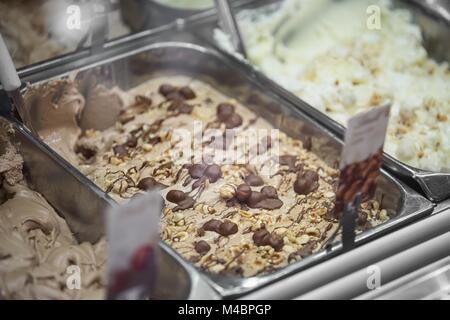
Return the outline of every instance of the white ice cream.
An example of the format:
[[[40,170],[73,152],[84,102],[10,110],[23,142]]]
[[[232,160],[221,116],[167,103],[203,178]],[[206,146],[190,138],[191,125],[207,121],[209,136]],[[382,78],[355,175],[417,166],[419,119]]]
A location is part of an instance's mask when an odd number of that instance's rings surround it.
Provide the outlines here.
[[[266,74],[313,106],[329,115],[344,125],[352,115],[387,101],[392,103],[391,118],[385,150],[402,161],[419,168],[440,171],[450,171],[450,72],[448,63],[438,63],[428,57],[422,43],[421,29],[412,22],[410,12],[400,9],[393,9],[391,1],[383,0],[286,0],[279,8],[274,6],[251,11],[244,11],[238,14],[238,19],[246,46],[249,59]],[[367,22],[373,21],[373,4],[380,9],[380,29],[369,28]],[[217,39],[223,39],[220,34],[216,32]]]

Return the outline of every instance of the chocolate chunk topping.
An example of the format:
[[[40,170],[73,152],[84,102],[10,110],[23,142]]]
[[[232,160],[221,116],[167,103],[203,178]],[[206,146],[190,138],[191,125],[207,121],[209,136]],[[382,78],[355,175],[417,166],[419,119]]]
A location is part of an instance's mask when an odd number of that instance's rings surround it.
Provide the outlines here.
[[[171,93],[176,92],[177,88],[169,84],[162,84],[159,88],[159,93],[164,96],[166,97]]]
[[[247,201],[248,206],[252,208],[259,208],[258,204],[267,197],[263,194],[263,193],[255,191],[253,191]]]
[[[277,189],[272,186],[264,186],[261,190],[262,193],[268,198],[276,199],[278,198]]]
[[[179,93],[187,100],[193,99],[196,98],[196,94],[195,93],[190,87],[186,86],[179,88]]]
[[[271,234],[264,228],[261,229],[256,231],[255,231],[252,238],[254,242],[257,246],[263,246],[268,245],[272,247],[277,251],[281,250],[284,244],[283,239],[279,236],[273,233]]]
[[[215,219],[211,219],[211,220],[205,223],[201,228],[207,231],[213,231],[223,236],[228,236],[234,234],[238,232],[238,228],[236,224],[232,222],[227,220],[223,222],[219,220]]]
[[[190,176],[195,179],[201,178],[204,174],[205,170],[207,166],[203,164],[195,164],[191,166],[190,166],[188,171]]]
[[[126,147],[127,146],[131,148],[135,148],[136,147],[138,143],[138,139],[136,137],[132,136],[130,137],[129,137],[126,143]]]
[[[140,189],[146,191],[156,190],[166,188],[167,186],[161,183],[160,183],[153,178],[151,177],[147,177],[140,180],[137,186]]]
[[[183,114],[189,114],[192,112],[193,108],[194,107],[181,100],[173,100],[173,102],[169,105],[168,110],[169,111],[177,112]]]
[[[211,164],[213,165],[209,165],[204,172],[204,175],[208,178],[211,183],[213,183],[220,179],[222,176],[222,172],[220,166],[219,166],[215,164]]]
[[[254,207],[255,208],[265,209],[268,210],[272,210],[281,208],[283,206],[283,202],[279,199],[278,198],[274,199],[272,198],[268,198],[270,199],[265,199],[257,203]]]
[[[279,157],[279,164],[281,165],[285,165],[289,167],[288,171],[295,171],[296,166],[295,165],[297,157],[292,155],[284,155]]]
[[[217,108],[217,116],[220,122],[224,122],[228,120],[234,113],[235,109],[234,105],[227,103],[220,103]]]
[[[265,246],[268,241],[269,236],[270,238],[270,233],[264,228],[263,228],[254,232],[252,239],[257,246]]]
[[[207,253],[211,248],[209,244],[206,241],[202,240],[200,241],[198,241],[195,245],[195,251],[200,254],[203,255]]]
[[[167,201],[178,204],[182,201],[186,199],[187,197],[186,193],[182,192],[184,191],[176,190],[172,190],[168,192],[166,196]]]
[[[227,221],[222,222],[220,226],[219,227],[218,233],[223,236],[228,236],[234,234],[238,232],[238,228],[236,224],[230,221],[226,220]]]
[[[297,194],[301,194],[306,195],[316,190],[319,186],[318,180],[319,178],[318,174],[316,172],[309,170],[306,171],[298,174],[297,177],[296,181],[294,183],[294,190]]]
[[[232,114],[228,120],[226,120],[225,124],[227,129],[232,129],[241,126],[243,122],[243,120],[241,116],[235,113],[233,114]]]
[[[245,181],[248,185],[253,186],[262,186],[264,183],[263,179],[257,175],[251,174],[246,177],[245,176]]]
[[[203,225],[202,229],[206,230],[207,231],[213,231],[218,233],[219,229],[222,223],[220,220],[215,219],[211,219]]]
[[[185,199],[177,203],[179,204],[173,209],[173,212],[179,211],[180,210],[184,210],[190,208],[191,208],[195,205],[195,201],[192,197],[188,196]]]
[[[252,191],[249,185],[245,184],[242,184],[238,186],[236,190],[236,197],[239,201],[244,202],[245,202],[248,200],[252,193]]]
[[[118,145],[114,147],[113,146],[113,151],[116,156],[122,157],[127,155],[128,153],[126,148],[125,145]]]

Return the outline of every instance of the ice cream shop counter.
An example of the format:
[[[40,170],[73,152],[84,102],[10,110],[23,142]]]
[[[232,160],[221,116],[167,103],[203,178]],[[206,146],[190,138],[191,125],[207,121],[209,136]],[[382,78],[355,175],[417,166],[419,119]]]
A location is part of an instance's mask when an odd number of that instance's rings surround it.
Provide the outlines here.
[[[450,9],[445,1],[382,0],[188,1],[99,1],[96,5],[83,1],[0,1],[0,299],[204,299],[208,300],[249,299],[444,299],[449,296],[448,261],[444,258],[450,255],[450,47]],[[410,293],[433,283],[435,287],[416,296]],[[36,14],[18,22],[15,17],[31,10]]]

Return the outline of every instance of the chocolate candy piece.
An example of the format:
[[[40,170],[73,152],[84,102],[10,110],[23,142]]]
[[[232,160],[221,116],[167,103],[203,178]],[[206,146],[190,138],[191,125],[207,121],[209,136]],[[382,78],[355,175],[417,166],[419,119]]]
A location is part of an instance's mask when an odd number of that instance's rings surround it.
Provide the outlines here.
[[[279,236],[275,234],[272,233],[270,237],[269,238],[268,245],[269,245],[275,249],[275,251],[279,251],[283,248],[284,244],[284,243],[283,239]]]
[[[230,118],[234,113],[235,109],[234,105],[227,103],[220,103],[217,108],[217,116],[220,122],[224,122]]]
[[[274,199],[268,198],[270,199],[264,199],[257,203],[251,208],[257,208],[269,210],[272,210],[281,208],[283,206],[283,202],[279,199]]]
[[[220,227],[222,223],[220,220],[215,219],[211,219],[202,226],[202,229],[206,231],[213,231],[218,233]]]
[[[195,205],[195,201],[192,197],[188,196],[186,198],[177,203],[178,205],[173,209],[173,213],[174,212],[181,210],[184,210],[190,208],[191,208]]]
[[[244,202],[245,202],[249,199],[252,194],[252,190],[251,190],[250,186],[249,186],[245,184],[242,184],[238,186],[236,190],[236,197],[239,201]]]
[[[270,233],[264,228],[263,228],[254,232],[252,239],[257,246],[264,246],[268,242],[270,235]]]
[[[196,252],[202,255],[206,254],[211,248],[209,244],[206,241],[202,240],[200,241],[199,241],[195,244],[195,248]]]
[[[130,136],[125,144],[127,144],[125,145],[131,148],[135,148],[136,147],[138,143],[138,139],[136,137],[132,136]]]
[[[171,93],[176,92],[177,88],[169,84],[162,84],[159,88],[159,93],[165,97],[166,97]]]
[[[276,199],[278,198],[277,189],[272,186],[264,186],[261,190],[262,193],[268,198]]]
[[[279,236],[275,234],[271,234],[264,228],[263,228],[254,232],[252,239],[257,246],[263,246],[268,245],[272,247],[277,251],[281,250],[284,244],[283,239]]]
[[[113,146],[113,151],[116,156],[122,157],[127,155],[128,153],[126,148],[125,145],[118,145],[114,147]]]
[[[203,164],[195,164],[191,166],[190,165],[188,172],[191,177],[195,179],[201,178],[203,176],[207,166]]]
[[[145,191],[149,191],[153,190],[162,189],[166,187],[168,187],[167,186],[161,183],[160,183],[153,178],[151,177],[147,177],[140,180],[137,186],[140,189]]]
[[[306,195],[316,190],[319,186],[318,180],[319,178],[318,174],[316,172],[309,170],[306,171],[298,174],[297,177],[296,181],[294,183],[294,190],[297,194],[301,194]]]
[[[290,155],[284,155],[279,157],[279,164],[281,165],[285,165],[289,167],[288,171],[295,171],[296,156]]]
[[[193,99],[196,98],[196,94],[195,93],[190,87],[186,86],[179,88],[179,93],[187,100]]]
[[[243,120],[241,116],[235,113],[234,113],[226,120],[225,124],[227,129],[232,129],[241,126],[243,122]]]
[[[220,226],[219,227],[218,233],[223,236],[228,236],[234,234],[238,232],[238,228],[236,224],[230,221],[226,220],[227,221],[222,222]]]
[[[166,200],[173,203],[179,204],[179,203],[187,198],[187,194],[182,191],[178,190],[171,190],[167,193],[166,198]]]
[[[258,204],[263,200],[267,197],[266,196],[260,192],[253,191],[247,201],[248,206],[252,208],[259,208]]]
[[[222,172],[220,166],[219,166],[215,164],[211,164],[213,165],[209,165],[204,172],[204,175],[208,178],[211,183],[213,183],[220,179],[222,176]]]
[[[256,175],[252,174],[251,174],[246,177],[245,176],[245,181],[248,185],[253,186],[260,186],[264,184],[264,182],[262,178]]]

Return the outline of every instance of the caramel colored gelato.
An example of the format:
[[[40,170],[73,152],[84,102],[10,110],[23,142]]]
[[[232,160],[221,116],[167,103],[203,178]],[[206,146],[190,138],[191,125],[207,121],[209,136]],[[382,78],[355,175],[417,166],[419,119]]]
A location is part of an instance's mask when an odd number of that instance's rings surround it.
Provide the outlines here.
[[[150,190],[159,190],[166,201],[161,220],[161,238],[180,254],[198,267],[211,272],[248,277],[267,273],[285,266],[322,249],[338,226],[338,221],[333,214],[338,171],[331,167],[310,150],[311,146],[277,131],[276,135],[271,134],[273,126],[246,107],[202,82],[181,75],[154,79],[126,92],[114,87],[109,93],[120,98],[126,108],[121,109],[114,125],[104,130],[84,129],[73,146],[74,131],[70,141],[73,154],[68,158],[82,172],[119,203],[127,201],[135,195]],[[390,217],[375,199],[362,203],[358,224],[360,231],[378,225]],[[57,98],[53,110],[67,109],[71,120],[79,117],[73,111],[77,110],[64,102],[71,99],[64,95]],[[220,161],[212,156],[218,150],[237,153],[235,161]],[[69,82],[54,82],[55,86],[70,86],[70,90],[63,91],[70,97],[79,83]],[[252,130],[266,134],[248,141],[242,138]],[[56,136],[60,128],[63,133],[73,125],[72,120],[63,128],[54,127]],[[215,137],[208,136],[206,129],[213,129],[219,133]],[[235,139],[227,140],[230,132]],[[199,123],[202,131],[197,131]],[[256,161],[239,161],[247,159]]]
[[[11,129],[3,120],[0,124],[0,276],[0,296],[6,299],[102,299],[104,292],[104,282],[103,275],[105,268],[105,242],[101,241],[95,245],[87,243],[78,244],[66,223],[54,210],[40,194],[29,188],[22,174],[22,158],[10,141]],[[80,288],[70,282],[71,268],[75,266],[80,270]]]

